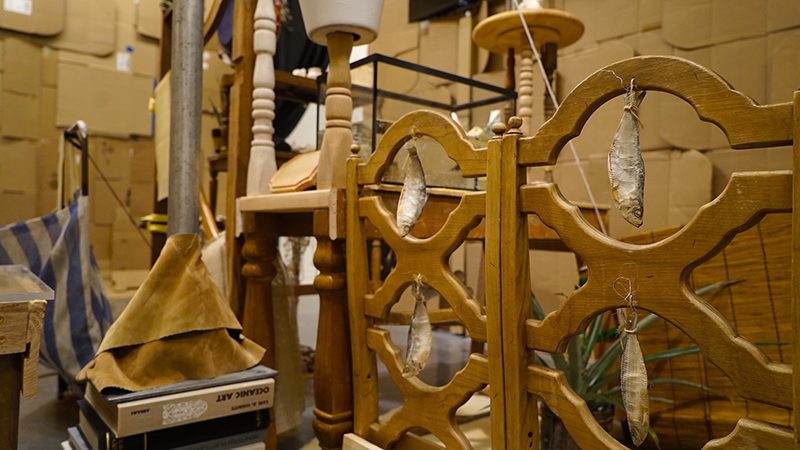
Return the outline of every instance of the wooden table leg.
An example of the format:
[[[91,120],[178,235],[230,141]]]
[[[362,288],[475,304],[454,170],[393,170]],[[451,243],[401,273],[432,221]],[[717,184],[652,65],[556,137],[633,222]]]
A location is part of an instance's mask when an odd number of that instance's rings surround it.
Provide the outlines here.
[[[314,257],[314,263],[321,273],[315,278],[314,285],[320,296],[319,318],[314,379],[315,416],[313,427],[322,449],[341,449],[344,434],[353,430],[353,412],[351,363],[346,286],[345,245],[342,239],[332,241],[326,236],[317,236],[317,247]]]
[[[275,367],[275,344],[273,320],[272,288],[271,284],[276,274],[274,261],[277,256],[277,239],[275,217],[266,214],[244,213],[244,220],[245,241],[242,248],[242,255],[245,261],[241,271],[245,281],[245,296],[243,308],[243,318],[242,322],[244,335],[265,348],[266,351],[261,363],[269,367]],[[269,450],[277,447],[277,439],[274,418],[269,429],[266,443]]]
[[[0,355],[0,449],[17,449],[19,419],[20,395],[22,384],[22,364],[20,354],[9,354],[5,355]]]

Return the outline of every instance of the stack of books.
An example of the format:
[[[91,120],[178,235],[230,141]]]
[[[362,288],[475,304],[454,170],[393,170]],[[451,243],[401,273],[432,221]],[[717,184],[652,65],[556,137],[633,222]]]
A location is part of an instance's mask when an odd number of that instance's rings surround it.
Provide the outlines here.
[[[73,450],[176,450],[181,449],[204,450],[251,450],[264,449],[264,442],[270,419],[269,410],[272,406],[274,398],[275,371],[261,365],[247,370],[205,380],[192,380],[143,391],[108,394],[100,394],[91,384],[87,385],[85,398],[79,401],[79,426],[69,428],[69,443]]]

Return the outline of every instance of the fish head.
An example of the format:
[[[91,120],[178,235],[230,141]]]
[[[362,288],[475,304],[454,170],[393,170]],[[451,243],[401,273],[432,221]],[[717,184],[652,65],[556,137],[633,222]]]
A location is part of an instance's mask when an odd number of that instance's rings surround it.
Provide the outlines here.
[[[641,226],[643,222],[643,208],[641,204],[637,201],[629,201],[622,204],[621,212],[626,221],[633,225],[637,227]]]

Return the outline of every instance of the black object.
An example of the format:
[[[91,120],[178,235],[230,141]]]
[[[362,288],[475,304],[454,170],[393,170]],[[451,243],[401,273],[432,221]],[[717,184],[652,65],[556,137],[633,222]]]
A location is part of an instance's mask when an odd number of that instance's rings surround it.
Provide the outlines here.
[[[459,14],[468,9],[477,8],[480,2],[479,0],[409,0],[409,22],[425,20]]]

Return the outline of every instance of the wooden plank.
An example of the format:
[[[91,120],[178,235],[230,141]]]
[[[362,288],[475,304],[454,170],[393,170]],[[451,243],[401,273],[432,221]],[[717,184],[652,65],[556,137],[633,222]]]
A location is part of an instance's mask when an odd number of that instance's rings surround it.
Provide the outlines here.
[[[792,240],[792,301],[793,335],[792,359],[793,363],[793,403],[794,411],[800,411],[800,184],[796,180],[793,185]],[[794,92],[794,99],[793,133],[794,139],[793,174],[795,178],[800,171],[800,92]],[[793,420],[795,435],[795,442],[800,443],[800,413],[794,413]]]
[[[270,181],[270,190],[272,193],[295,192],[304,191],[316,185],[317,170],[319,162],[319,151],[315,151],[297,155],[282,165],[275,174]]]
[[[518,164],[518,142],[522,135],[520,128],[522,121],[519,117],[512,117],[509,121],[509,130],[502,137],[500,165],[500,281],[500,297],[496,299],[487,298],[487,302],[499,300],[502,323],[500,338],[503,346],[503,380],[505,393],[506,448],[538,450],[540,442],[536,401],[526,394],[528,356],[525,341],[525,321],[530,315],[530,301],[529,260],[527,228],[527,220],[518,207],[519,203],[520,187],[526,183],[526,173],[524,168]],[[490,217],[489,222],[497,219]]]
[[[329,188],[320,190],[315,190],[299,192],[291,192],[243,197],[239,199],[240,208],[242,212],[279,213],[288,213],[311,212],[315,210],[328,208],[332,192]]]
[[[38,391],[38,381],[39,353],[42,336],[44,315],[45,315],[46,301],[42,300],[28,302],[29,311],[28,315],[27,338],[28,346],[23,358],[23,369],[22,392],[23,396],[27,398],[34,397]]]
[[[492,409],[490,419],[491,433],[491,443],[493,448],[508,449],[506,431],[506,402],[504,372],[504,348],[502,340],[503,318],[501,307],[501,298],[503,290],[501,266],[502,251],[501,236],[501,225],[499,220],[490,220],[486,222],[485,265],[485,299],[487,322],[487,338],[489,366],[489,392]],[[486,217],[499,218],[502,212],[502,134],[505,130],[505,124],[492,129],[498,135],[492,138],[488,144],[487,172]]]
[[[18,302],[0,302],[0,355],[12,354],[25,352],[28,340],[27,336],[29,308],[28,301],[20,301]]]
[[[703,448],[703,450],[724,449],[731,449],[776,450],[796,450],[797,446],[793,439],[794,434],[792,430],[748,419],[741,419],[737,424],[733,432],[722,438],[709,441]]]

